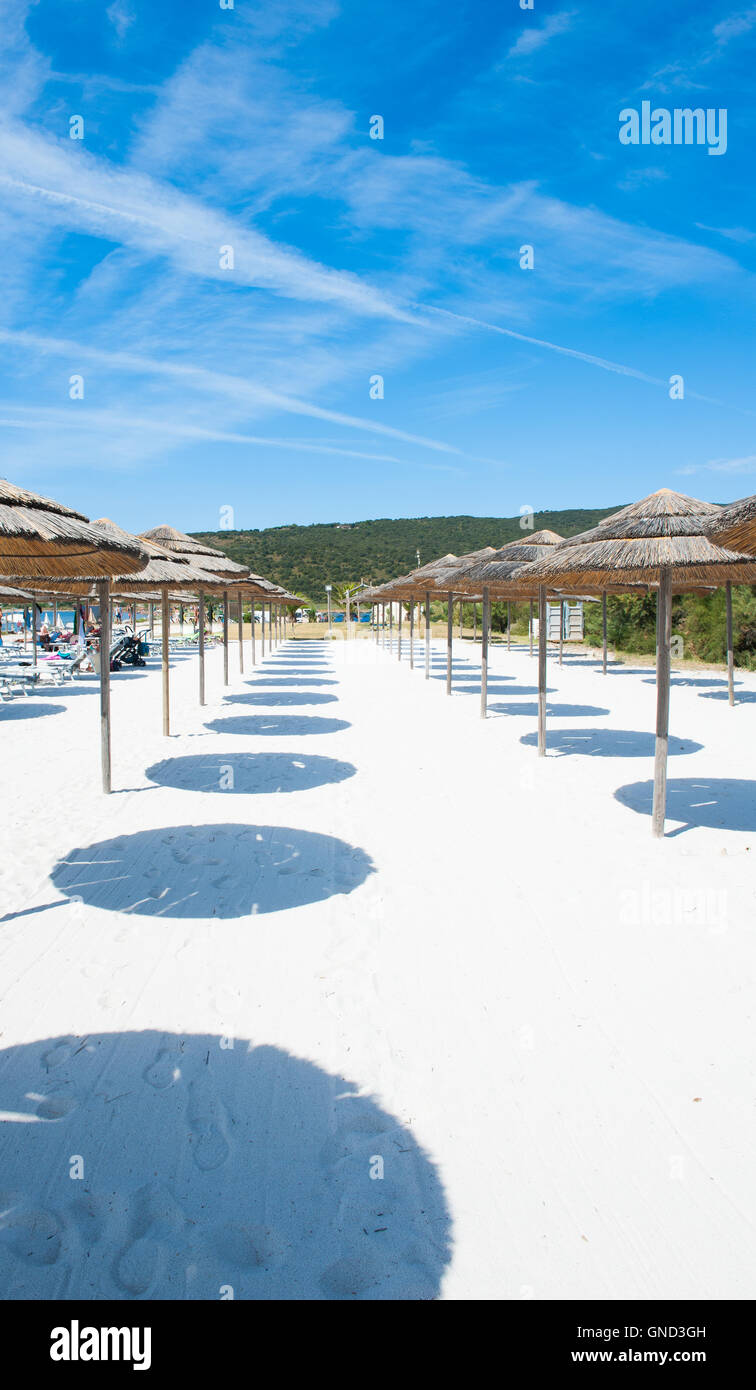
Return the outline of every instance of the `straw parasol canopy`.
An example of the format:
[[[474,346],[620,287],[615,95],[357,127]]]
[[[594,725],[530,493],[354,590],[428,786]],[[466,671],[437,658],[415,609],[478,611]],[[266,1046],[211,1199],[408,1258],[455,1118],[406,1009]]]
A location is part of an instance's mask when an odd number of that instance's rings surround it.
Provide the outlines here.
[[[664,488],[604,519],[598,526],[557,546],[548,556],[527,566],[526,577],[539,585],[539,611],[545,608],[546,585],[558,585],[560,589],[576,591],[587,585],[601,589],[626,581],[653,583],[658,587],[657,694],[656,746],[652,830],[657,837],[664,834],[669,709],[672,586],[679,590],[699,588],[703,585],[756,582],[756,560],[716,544],[705,534],[720,511],[716,506]],[[542,623],[539,635],[539,754],[545,754],[545,635]]]
[[[373,588],[370,601],[391,601],[418,596],[426,592],[432,585],[436,577],[447,572],[460,558],[450,552],[408,573]]]
[[[451,572],[454,584],[447,586],[444,578],[437,581],[437,588],[454,587],[455,591],[464,594],[479,594],[485,586],[492,594],[511,593],[511,581],[523,565],[548,555],[552,547],[561,544],[563,538],[553,531],[541,530],[521,539],[510,542],[498,550],[483,552],[471,563],[472,557],[462,557],[457,568]]]
[[[234,576],[240,578],[250,576],[251,572],[247,567],[232,560],[221,550],[202,543],[167,524],[162,524],[141,534],[141,539],[153,541],[167,551],[196,563],[209,573],[229,577]]]
[[[568,591],[588,586],[599,588],[622,581],[658,584],[662,575],[671,571],[676,588],[698,587],[726,582],[753,582],[756,577],[756,559],[727,549],[707,537],[721,508],[667,489],[662,489],[606,518],[594,528],[569,539],[530,566],[524,578],[556,585]]]
[[[176,554],[149,540],[133,536],[108,518],[100,518],[94,524],[115,541],[123,545],[130,543],[142,547],[145,562],[139,569],[129,573],[119,573],[111,576],[111,594],[123,598],[147,595],[148,591],[168,587],[172,593],[187,595],[187,590],[196,591],[199,587],[217,590],[224,588],[222,581],[199,565],[191,562],[188,556]],[[65,586],[65,592],[72,595],[89,596],[96,577],[87,570],[70,579]]]
[[[756,494],[719,509],[708,531],[709,537],[718,544],[749,555],[756,555]]]
[[[83,572],[98,578],[134,572],[144,565],[146,558],[141,542],[132,537],[125,540],[108,533],[83,515],[57,502],[0,479],[0,574],[23,579],[53,579],[79,576]]]
[[[10,601],[14,605],[34,602],[34,595],[30,592],[10,586],[0,585],[0,605]]]

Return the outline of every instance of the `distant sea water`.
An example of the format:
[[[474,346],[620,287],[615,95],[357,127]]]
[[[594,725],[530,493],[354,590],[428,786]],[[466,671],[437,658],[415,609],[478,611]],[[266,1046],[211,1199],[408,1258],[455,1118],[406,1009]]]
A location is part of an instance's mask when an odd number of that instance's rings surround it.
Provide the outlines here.
[[[3,605],[0,598],[0,607],[2,611],[2,631],[15,630],[18,622],[24,620],[24,609]],[[74,628],[76,620],[76,614],[74,608],[58,608],[58,621],[67,627]],[[51,627],[53,623],[53,610],[51,606],[42,610],[38,615],[38,628],[45,622]]]

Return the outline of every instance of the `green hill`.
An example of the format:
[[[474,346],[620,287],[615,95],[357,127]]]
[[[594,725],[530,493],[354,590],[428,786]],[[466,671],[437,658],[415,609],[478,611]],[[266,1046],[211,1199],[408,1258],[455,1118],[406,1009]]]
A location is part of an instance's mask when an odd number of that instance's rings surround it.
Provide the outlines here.
[[[520,527],[520,516],[508,518],[454,516],[285,526],[256,530],[229,530],[195,533],[198,539],[222,549],[232,558],[317,605],[325,603],[324,585],[356,582],[379,583],[415,568],[418,550],[423,564],[447,553],[461,554],[490,545],[497,546],[529,534]],[[602,509],[538,512],[534,517],[534,530],[550,529],[565,537],[585,531],[622,504]]]

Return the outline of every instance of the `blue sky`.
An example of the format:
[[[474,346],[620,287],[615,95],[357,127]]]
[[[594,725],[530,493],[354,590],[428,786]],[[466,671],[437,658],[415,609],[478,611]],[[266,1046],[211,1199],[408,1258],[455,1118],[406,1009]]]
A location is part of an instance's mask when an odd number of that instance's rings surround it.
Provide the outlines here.
[[[756,5],[535,2],[531,11],[512,0],[441,5],[428,1],[236,0],[232,11],[211,0],[18,0],[0,9],[0,238],[0,473],[135,531],[167,520],[185,530],[216,529],[224,516],[239,527],[424,514],[514,515],[523,507],[611,506],[665,485],[722,502],[756,491],[756,404],[753,391],[756,236],[754,197]],[[618,113],[644,101],[657,107],[727,108],[727,152],[713,158],[704,145],[622,145]],[[670,376],[684,377],[685,399],[669,399]],[[534,269],[519,266],[524,244],[534,246]],[[369,138],[374,115],[384,117],[384,139]],[[83,140],[70,139],[71,117],[83,117]],[[384,399],[369,396],[373,376],[384,377]],[[71,398],[71,377],[83,377],[83,398]],[[221,248],[230,246],[234,267],[220,267]]]

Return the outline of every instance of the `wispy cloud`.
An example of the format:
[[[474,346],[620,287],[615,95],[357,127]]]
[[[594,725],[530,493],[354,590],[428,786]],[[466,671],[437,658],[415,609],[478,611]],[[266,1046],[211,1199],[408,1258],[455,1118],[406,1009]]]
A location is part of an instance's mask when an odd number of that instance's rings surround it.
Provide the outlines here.
[[[712,32],[719,48],[721,49],[727,46],[733,39],[741,37],[756,26],[756,5],[733,15],[716,24]]]
[[[136,18],[135,12],[127,0],[113,0],[106,10],[106,15],[113,27],[119,40],[124,38],[128,30],[133,24]]]
[[[153,256],[157,250],[188,273],[245,286],[256,286],[297,299],[339,303],[354,313],[401,319],[406,315],[385,296],[350,273],[331,269],[181,192],[161,181],[106,163],[89,154],[40,137],[20,126],[5,126],[0,143],[0,182],[8,200],[24,204],[30,217],[119,240]],[[234,265],[228,271],[220,267],[221,247],[233,247]]]
[[[689,475],[706,472],[725,474],[756,474],[756,454],[738,457],[713,459],[701,464],[686,466],[677,470],[680,475]]]
[[[296,438],[276,438],[202,427],[155,416],[142,417],[103,410],[93,410],[72,404],[67,410],[33,407],[19,407],[11,403],[0,402],[0,427],[12,429],[89,431],[94,430],[111,435],[114,430],[129,431],[176,440],[224,443],[350,458],[374,462],[401,463],[395,455],[372,453],[340,446],[331,442],[303,441]]]
[[[111,351],[84,343],[44,337],[26,332],[0,329],[0,341],[37,352],[49,353],[64,357],[71,364],[93,361],[115,369],[142,375],[167,377],[208,393],[286,413],[320,420],[380,435],[445,453],[460,454],[460,450],[446,443],[397,429],[380,423],[322,407],[248,381],[243,378],[187,363],[171,362],[125,352]]]
[[[507,57],[512,58],[527,56],[540,49],[554,37],[567,31],[571,27],[576,11],[564,11],[548,17],[542,24],[526,28],[509,51]]]
[[[740,227],[725,228],[709,226],[698,221],[695,225],[702,230],[714,233],[734,242],[745,244],[756,238],[756,233],[746,228]]]

